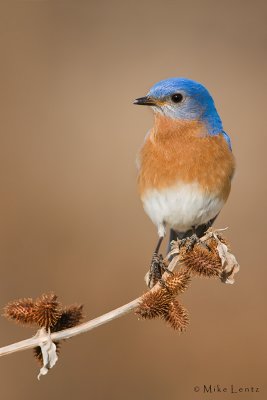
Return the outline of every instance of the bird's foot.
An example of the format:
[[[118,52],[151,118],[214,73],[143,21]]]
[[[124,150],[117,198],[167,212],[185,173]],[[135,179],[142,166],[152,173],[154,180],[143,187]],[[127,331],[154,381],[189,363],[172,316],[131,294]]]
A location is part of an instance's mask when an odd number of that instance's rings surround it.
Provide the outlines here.
[[[207,244],[200,240],[200,238],[194,233],[191,237],[187,238],[185,246],[186,246],[186,251],[188,252],[192,251],[194,247],[196,244],[201,246],[208,250],[210,250],[210,248]]]
[[[155,284],[159,282],[164,286],[165,284],[163,278],[162,280],[162,275],[166,272],[172,274],[172,272],[168,270],[168,269],[164,262],[162,255],[155,252],[153,255],[148,275],[148,281],[147,283],[149,288],[151,288],[156,285]]]
[[[186,245],[188,241],[188,237],[185,238],[181,239],[180,238],[179,245],[181,247],[187,246]]]
[[[186,251],[188,251],[188,252],[193,250],[194,246],[198,243],[199,243],[199,239],[197,235],[194,233],[193,235],[188,238],[187,237],[186,247]]]

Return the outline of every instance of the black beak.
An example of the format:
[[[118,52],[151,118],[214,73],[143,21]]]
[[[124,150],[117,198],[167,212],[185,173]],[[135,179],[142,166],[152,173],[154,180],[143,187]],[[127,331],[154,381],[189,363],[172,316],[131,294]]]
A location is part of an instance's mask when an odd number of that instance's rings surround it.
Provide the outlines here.
[[[141,105],[154,106],[156,105],[155,101],[151,98],[147,96],[139,98],[138,98],[135,100],[134,100],[133,104],[137,105]]]

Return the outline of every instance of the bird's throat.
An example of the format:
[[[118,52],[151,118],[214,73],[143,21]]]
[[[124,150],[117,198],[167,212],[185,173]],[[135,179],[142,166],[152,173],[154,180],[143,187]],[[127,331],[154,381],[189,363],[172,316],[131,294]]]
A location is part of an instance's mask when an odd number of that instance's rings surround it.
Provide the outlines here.
[[[173,119],[165,116],[159,113],[155,113],[154,125],[150,132],[150,136],[153,141],[157,141],[158,143],[162,141],[177,139],[185,137],[189,138],[198,137],[203,137],[208,136],[208,132],[206,127],[204,123],[196,120],[187,120]]]

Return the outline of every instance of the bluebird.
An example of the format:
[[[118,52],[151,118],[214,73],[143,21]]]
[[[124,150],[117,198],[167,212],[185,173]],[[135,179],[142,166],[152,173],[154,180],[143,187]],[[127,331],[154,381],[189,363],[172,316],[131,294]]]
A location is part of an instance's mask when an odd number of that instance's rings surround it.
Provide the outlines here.
[[[235,165],[230,138],[224,130],[212,97],[206,88],[198,82],[184,78],[170,78],[157,83],[151,88],[146,96],[135,99],[134,104],[150,106],[154,113],[154,124],[147,134],[137,157],[138,171],[138,186],[144,209],[158,230],[159,239],[156,249],[157,254],[162,241],[166,233],[166,227],[170,227],[170,240],[186,238],[194,234],[200,238],[216,218],[229,196]]]

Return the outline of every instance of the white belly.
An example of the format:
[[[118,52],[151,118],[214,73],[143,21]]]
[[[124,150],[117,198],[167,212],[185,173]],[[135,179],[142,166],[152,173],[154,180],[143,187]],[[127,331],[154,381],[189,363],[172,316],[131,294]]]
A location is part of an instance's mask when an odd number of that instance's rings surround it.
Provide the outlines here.
[[[198,183],[191,183],[189,184],[179,184],[167,189],[150,189],[146,191],[142,197],[143,205],[146,212],[150,218],[158,228],[158,232],[160,236],[164,236],[165,232],[165,225],[167,224],[172,228],[180,232],[184,232],[192,228],[192,226],[197,226],[206,223],[217,215],[225,203],[222,199],[215,195],[204,192],[200,187]]]

